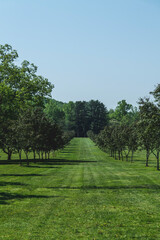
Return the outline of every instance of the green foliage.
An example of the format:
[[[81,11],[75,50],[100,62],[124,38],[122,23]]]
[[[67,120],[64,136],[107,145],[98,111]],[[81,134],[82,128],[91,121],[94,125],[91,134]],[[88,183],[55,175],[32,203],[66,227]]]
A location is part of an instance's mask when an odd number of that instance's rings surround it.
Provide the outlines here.
[[[71,101],[69,103],[65,104],[64,105],[63,110],[64,108],[65,116],[65,125],[67,130],[71,131],[75,131],[75,117],[76,119],[75,114],[75,103]]]
[[[65,113],[61,107],[59,105],[57,101],[53,101],[51,98],[49,101],[48,99],[48,103],[45,106],[45,107],[44,111],[46,115],[50,120],[64,128],[65,122]]]
[[[97,101],[92,100],[88,102],[82,101],[84,102],[78,101],[75,104],[75,119],[76,135],[81,137],[85,137],[86,136],[88,131],[90,130],[94,132],[93,133],[97,134],[98,133],[107,125],[107,111],[103,103],[102,103],[97,100]]]
[[[160,106],[160,84],[158,84],[154,90],[154,91],[150,93],[154,96],[156,103],[157,101],[159,108]]]
[[[91,136],[92,138],[101,149],[105,151],[109,151],[111,156],[113,156],[116,160],[117,158],[117,152],[119,161],[120,159],[124,160],[123,158],[123,154],[125,154],[126,160],[127,162],[130,152],[132,152],[131,159],[131,163],[133,160],[133,155],[136,150],[137,150],[138,146],[137,126],[132,124],[131,125],[121,124],[117,124],[115,125],[111,125],[104,128],[98,135],[93,137]]]
[[[0,45],[0,98],[3,104],[7,110],[12,104],[12,111],[18,112],[25,109],[29,106],[43,106],[44,101],[44,97],[49,97],[53,88],[53,86],[47,79],[37,75],[36,76],[37,68],[34,64],[31,64],[26,60],[22,62],[21,66],[15,65],[15,60],[19,57],[16,51],[11,49],[13,48],[7,44],[5,45]],[[4,100],[8,98],[8,102]],[[10,102],[13,101],[14,105]]]
[[[140,109],[140,119],[138,123],[138,129],[140,142],[143,147],[146,151],[146,166],[148,166],[148,160],[149,156],[151,153],[156,151],[157,163],[157,170],[159,170],[159,161],[160,141],[160,110],[157,105],[153,104],[155,103],[150,102],[148,98],[144,98],[143,100],[142,97],[139,101]]]
[[[0,147],[8,156],[9,160],[14,152],[18,152],[21,160],[21,151],[24,151],[28,160],[28,153],[33,150],[35,159],[36,152],[41,157],[49,155],[50,151],[54,151],[65,146],[75,134],[78,137],[86,137],[87,135],[97,143],[103,150],[108,151],[116,158],[118,152],[118,158],[123,160],[123,154],[128,162],[129,153],[132,153],[131,158],[131,162],[133,159],[133,154],[139,147],[146,150],[146,166],[148,166],[148,160],[151,153],[155,155],[157,159],[157,168],[159,171],[160,133],[160,85],[158,84],[153,92],[151,92],[155,99],[155,103],[150,102],[149,99],[141,98],[139,101],[139,111],[125,100],[119,101],[115,110],[112,109],[108,112],[104,104],[97,100],[85,101],[81,101],[65,103],[50,99],[53,86],[46,78],[37,75],[37,67],[25,60],[19,67],[15,63],[18,57],[17,51],[13,50],[11,45],[0,45]]]
[[[89,106],[89,113],[90,125],[89,129],[93,131],[93,133],[97,134],[101,131],[100,130],[104,129],[104,128],[108,123],[108,113],[106,108],[103,103],[102,103],[97,100],[96,101],[92,100],[91,101],[90,100],[88,104]]]
[[[126,100],[121,100],[123,101],[119,101],[117,106],[115,110],[111,109],[109,112],[109,115],[110,123],[115,124],[119,123],[126,124],[130,124],[138,120],[139,114],[137,108],[132,106],[132,105],[127,103]]]
[[[104,128],[98,135],[93,134],[93,132],[89,132],[88,136],[102,149],[105,151],[110,151],[110,155],[117,159],[117,152],[118,154],[118,159],[124,160],[123,155],[125,155],[127,161],[131,152],[131,163],[133,160],[133,154],[138,148],[145,149],[146,153],[146,166],[149,166],[149,155],[154,154],[157,160],[157,170],[159,170],[160,136],[160,112],[159,105],[152,102],[147,98],[141,98],[139,101],[139,112],[136,108],[134,112],[131,104],[127,104],[125,100],[118,102],[118,107],[114,110],[110,110],[109,115],[110,120],[109,125]],[[155,100],[157,101],[157,97]]]
[[[96,101],[92,100],[88,102],[82,101],[73,102],[71,101],[68,103],[63,103],[55,100],[51,100],[45,105],[45,109],[44,111],[49,118],[58,124],[62,127],[67,131],[75,131],[75,135],[77,136],[84,137],[87,135],[87,130],[91,130],[95,133],[99,133],[108,123],[107,113],[108,113],[103,103],[102,103],[97,100]]]
[[[71,133],[68,138],[63,136],[64,134],[59,126],[62,128],[65,113],[58,108],[53,107],[51,112],[50,105],[46,109],[47,118],[43,111],[44,105],[50,96],[51,98],[51,93],[53,86],[46,78],[37,75],[37,67],[33,64],[31,64],[26,60],[22,62],[21,66],[17,66],[15,63],[18,57],[17,51],[13,50],[12,47],[6,44],[7,45],[0,45],[0,147],[8,156],[8,160],[10,160],[13,153],[17,152],[21,161],[21,151],[25,152],[27,160],[29,152],[33,151],[35,157],[36,151],[43,159],[43,154],[45,154],[45,158],[49,157],[49,153],[63,147],[71,137]],[[53,104],[51,100],[48,104],[51,104]],[[58,121],[59,127],[57,124]]]
[[[87,132],[89,129],[89,123],[90,125],[89,118],[89,110],[87,102],[83,101],[83,102],[81,101],[77,101],[75,104],[75,124],[76,136],[79,137],[85,137]]]

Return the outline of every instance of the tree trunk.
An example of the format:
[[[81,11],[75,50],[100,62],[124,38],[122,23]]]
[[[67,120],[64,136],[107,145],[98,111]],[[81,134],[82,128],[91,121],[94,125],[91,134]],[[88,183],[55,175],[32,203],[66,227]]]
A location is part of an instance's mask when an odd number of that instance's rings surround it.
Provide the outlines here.
[[[27,166],[29,166],[29,159],[27,157]]]
[[[110,157],[112,157],[112,150],[110,150]]]
[[[150,166],[148,165],[149,155],[150,155],[149,150],[147,150],[146,157],[146,167]]]
[[[11,160],[12,152],[13,151],[8,149],[8,154],[7,152],[8,156],[8,161]]]
[[[111,157],[114,157],[114,150],[112,150],[111,153]]]
[[[27,166],[29,166],[29,160],[28,155],[28,151],[25,151],[26,158],[27,162]]]
[[[149,150],[147,150],[146,159],[146,166],[147,168],[149,166],[148,161],[149,163],[149,157],[150,153],[149,155]]]
[[[20,149],[18,153],[19,154],[19,158],[20,162],[19,164],[21,165],[19,166],[22,166],[22,162],[21,155],[22,151]]]
[[[121,159],[121,151],[118,151],[118,157],[120,161]]]
[[[123,152],[121,150],[121,154],[122,160],[123,162]]]
[[[157,170],[159,170],[159,151],[157,151]]]
[[[36,151],[35,150],[33,151],[34,157],[34,163],[36,163]]]
[[[40,152],[39,151],[37,152],[39,159],[40,161]]]
[[[114,154],[115,160],[117,159],[116,152],[116,150]]]
[[[131,160],[131,164],[133,161],[133,157],[134,151],[132,149]]]
[[[13,151],[8,148],[7,149],[6,151],[4,147],[2,150],[4,150],[2,151],[8,155],[7,160],[11,160],[12,152]]]

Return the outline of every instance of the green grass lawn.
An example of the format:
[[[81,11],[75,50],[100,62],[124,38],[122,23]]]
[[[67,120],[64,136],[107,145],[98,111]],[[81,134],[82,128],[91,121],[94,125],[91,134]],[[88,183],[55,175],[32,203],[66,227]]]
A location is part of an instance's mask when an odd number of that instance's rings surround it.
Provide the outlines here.
[[[145,167],[144,155],[138,159],[138,155],[134,156],[136,160],[133,164],[112,159],[108,155],[97,148],[90,139],[84,138],[75,138],[71,142],[65,149],[56,155],[55,159],[43,162],[31,163],[30,167],[23,166],[21,167],[17,164],[0,164],[0,240],[35,240],[33,239],[48,240],[52,239],[61,240],[84,239],[88,240],[101,239],[160,239],[160,216],[159,212],[160,204],[160,172],[156,170],[156,162],[153,158],[149,168]]]

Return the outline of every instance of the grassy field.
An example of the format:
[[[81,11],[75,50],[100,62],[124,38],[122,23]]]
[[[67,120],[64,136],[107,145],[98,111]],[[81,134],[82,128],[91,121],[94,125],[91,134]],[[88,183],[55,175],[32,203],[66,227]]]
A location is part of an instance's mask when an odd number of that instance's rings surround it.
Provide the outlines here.
[[[71,143],[52,160],[44,162],[32,163],[30,167],[23,166],[21,167],[17,164],[0,164],[0,240],[43,240],[47,240],[54,239],[59,240],[84,239],[88,240],[111,239],[160,239],[160,216],[159,212],[160,200],[160,172],[156,171],[156,162],[152,160],[151,167],[146,168],[142,157],[133,164],[112,159],[107,154],[102,152],[94,145],[90,139],[84,138],[74,138]],[[135,156],[138,160],[138,154]]]

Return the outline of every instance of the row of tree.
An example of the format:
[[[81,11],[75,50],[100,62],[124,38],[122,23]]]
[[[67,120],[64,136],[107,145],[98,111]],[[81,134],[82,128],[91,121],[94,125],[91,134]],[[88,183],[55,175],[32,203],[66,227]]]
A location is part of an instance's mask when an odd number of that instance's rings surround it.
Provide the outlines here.
[[[127,162],[130,154],[131,159],[131,163],[133,160],[133,156],[134,152],[138,149],[142,149],[146,151],[146,166],[148,166],[149,157],[152,152],[157,160],[157,170],[159,170],[159,163],[160,141],[160,85],[159,83],[152,93],[154,97],[155,101],[151,102],[148,98],[141,98],[139,101],[139,110],[133,109],[132,105],[127,104],[125,100],[120,101],[115,111],[111,111],[109,124],[97,135],[90,131],[88,132],[88,136],[101,148],[106,151],[110,151],[110,155],[116,159],[122,159],[126,158]]]
[[[7,124],[3,124],[3,131],[1,137],[1,148],[8,156],[8,160],[10,160],[13,153],[19,153],[20,165],[22,162],[22,152],[24,152],[26,156],[27,161],[27,165],[29,165],[29,159],[28,157],[30,152],[32,152],[35,160],[36,160],[36,155],[38,155],[39,159],[49,159],[50,153],[64,147],[72,138],[75,135],[71,132],[65,132],[55,123],[49,120],[44,113],[42,108],[35,108],[33,109],[28,109],[20,114],[18,120],[11,120],[9,126],[7,122]]]
[[[6,44],[7,45],[0,45],[0,149],[8,155],[8,160],[10,160],[13,153],[18,153],[21,161],[22,150],[26,153],[27,162],[29,165],[28,155],[31,150],[34,154],[34,158],[36,158],[36,152],[40,158],[49,157],[50,152],[61,148],[73,137],[73,133],[69,132],[64,132],[61,127],[49,118],[47,116],[44,111],[45,105],[51,97],[51,93],[54,86],[45,78],[37,75],[37,67],[33,64],[31,64],[27,61],[23,61],[20,66],[16,65],[15,62],[18,57],[17,51],[13,50],[11,46]]]
[[[12,47],[7,45],[0,45],[0,147],[8,156],[10,160],[13,153],[18,153],[21,160],[22,151],[24,151],[28,160],[28,153],[32,151],[35,159],[37,155],[42,158],[47,158],[51,152],[63,147],[74,135],[77,137],[86,137],[87,133],[99,146],[105,150],[110,150],[111,155],[116,158],[128,160],[130,154],[133,162],[133,154],[138,148],[142,148],[146,150],[146,166],[148,166],[148,160],[151,153],[155,154],[157,161],[157,169],[159,169],[160,131],[160,84],[152,93],[156,101],[152,102],[146,98],[139,100],[139,109],[135,108],[124,100],[119,102],[115,110],[107,110],[103,103],[97,100],[72,102],[66,103],[59,102],[51,98],[51,93],[54,86],[44,77],[37,75],[37,67],[24,60],[20,66],[14,64],[18,57],[17,51],[13,50]]]

